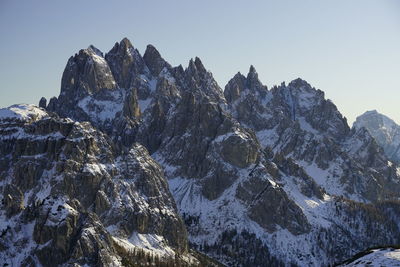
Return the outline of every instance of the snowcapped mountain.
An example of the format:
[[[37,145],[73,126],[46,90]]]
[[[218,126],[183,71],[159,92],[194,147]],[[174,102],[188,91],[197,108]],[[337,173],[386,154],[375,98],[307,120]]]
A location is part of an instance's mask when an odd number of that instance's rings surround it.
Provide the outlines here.
[[[105,54],[93,46],[82,50],[69,59],[63,74],[60,95],[48,102],[42,97],[39,106],[13,106],[1,111],[1,159],[0,189],[4,196],[1,212],[2,231],[7,238],[2,244],[1,255],[27,255],[11,263],[32,262],[48,265],[49,254],[57,255],[57,262],[65,264],[106,264],[126,265],[126,259],[138,258],[129,252],[134,248],[140,248],[166,261],[172,257],[181,264],[196,265],[218,264],[195,251],[199,251],[228,266],[326,266],[340,262],[369,247],[398,244],[400,237],[400,175],[397,164],[388,164],[388,158],[366,128],[350,128],[334,104],[324,97],[324,93],[300,79],[269,89],[259,81],[255,68],[251,66],[248,75],[236,74],[222,90],[199,58],[191,59],[187,67],[171,66],[150,44],[142,56],[126,37]],[[28,221],[24,216],[32,208],[35,212]],[[58,206],[66,207],[67,212],[57,215]],[[29,241],[27,246],[18,245],[21,237]],[[90,228],[91,238],[82,235],[85,228]],[[21,226],[17,232],[8,222]],[[53,224],[47,228],[49,219]]]
[[[400,126],[398,125],[392,120],[386,116],[377,112],[376,109],[372,111],[368,111],[356,118],[353,126],[357,129],[364,127],[373,136],[376,141],[383,149],[388,158],[392,161],[399,163],[400,161]]]
[[[382,248],[372,249],[362,252],[354,257],[354,259],[349,260],[338,266],[344,266],[353,267],[360,266],[358,267],[367,266],[391,266],[393,267],[400,266],[400,249],[391,247],[387,248]]]

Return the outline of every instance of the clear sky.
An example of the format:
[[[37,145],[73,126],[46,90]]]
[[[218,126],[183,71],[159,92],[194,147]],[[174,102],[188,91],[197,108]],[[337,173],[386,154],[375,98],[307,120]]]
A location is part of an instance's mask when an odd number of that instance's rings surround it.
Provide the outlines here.
[[[261,1],[225,1],[219,0],[157,1],[153,0],[79,1],[26,1],[0,0],[0,108],[16,103],[38,103],[41,96],[58,96],[62,72],[69,57],[80,49],[92,44],[104,52],[109,51],[115,42],[127,36],[140,52],[144,53],[146,45],[150,43],[157,47],[163,57],[173,65],[187,66],[189,59],[196,56],[200,57],[207,69],[211,71],[222,88],[237,71],[247,74],[249,66],[253,64],[258,72],[261,81],[269,87],[301,77],[317,88],[323,90],[350,122],[366,110],[376,109],[400,123],[400,0],[365,0],[303,1],[297,0]]]

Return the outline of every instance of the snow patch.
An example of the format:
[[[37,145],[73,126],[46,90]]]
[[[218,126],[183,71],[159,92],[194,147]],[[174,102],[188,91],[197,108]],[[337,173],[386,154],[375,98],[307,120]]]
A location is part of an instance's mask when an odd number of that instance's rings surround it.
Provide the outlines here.
[[[47,112],[46,112],[42,109],[32,104],[17,104],[9,107],[0,109],[0,121],[14,119],[22,121],[39,120],[41,119],[49,116]]]
[[[122,112],[123,108],[123,104],[124,94],[122,90],[110,92],[110,100],[102,100],[96,99],[92,96],[88,96],[84,98],[79,101],[78,105],[88,116],[96,121],[105,122],[114,119],[118,112]]]

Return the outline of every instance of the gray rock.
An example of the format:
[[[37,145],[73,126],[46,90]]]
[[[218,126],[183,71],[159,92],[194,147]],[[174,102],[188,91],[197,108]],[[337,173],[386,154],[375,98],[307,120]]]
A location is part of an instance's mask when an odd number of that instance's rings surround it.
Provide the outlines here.
[[[44,110],[47,106],[47,99],[44,97],[42,97],[39,102],[39,107],[43,108]]]

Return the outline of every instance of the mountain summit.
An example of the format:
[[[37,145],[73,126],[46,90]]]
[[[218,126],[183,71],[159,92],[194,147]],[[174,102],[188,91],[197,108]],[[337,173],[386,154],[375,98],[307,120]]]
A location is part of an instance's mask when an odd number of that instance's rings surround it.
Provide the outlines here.
[[[375,139],[379,145],[383,148],[385,153],[389,159],[395,162],[400,163],[400,126],[393,121],[393,120],[386,116],[377,112],[376,110],[371,110],[373,111],[368,111],[356,118],[353,126],[358,129],[364,127]]]

